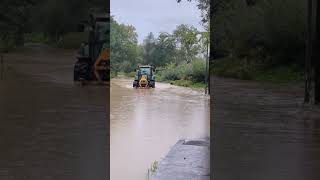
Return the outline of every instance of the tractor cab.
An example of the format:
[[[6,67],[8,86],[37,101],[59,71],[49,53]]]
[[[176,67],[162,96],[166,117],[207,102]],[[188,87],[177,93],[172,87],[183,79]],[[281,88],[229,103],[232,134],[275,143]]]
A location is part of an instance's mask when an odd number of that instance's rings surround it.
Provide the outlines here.
[[[88,20],[82,21],[78,26],[78,32],[88,32],[88,37],[87,41],[83,43],[79,49],[76,63],[74,69],[74,80],[77,81],[83,80],[90,81],[96,81],[94,80],[103,81],[107,81],[109,78],[109,66],[110,52],[109,43],[110,39],[109,35],[110,31],[110,16],[102,11],[98,11],[93,9],[90,13]]]
[[[148,65],[144,65],[142,66],[138,66],[138,69],[136,70],[136,74],[135,78],[133,82],[133,87],[138,88],[149,88],[147,87],[155,88],[155,68],[152,66]]]

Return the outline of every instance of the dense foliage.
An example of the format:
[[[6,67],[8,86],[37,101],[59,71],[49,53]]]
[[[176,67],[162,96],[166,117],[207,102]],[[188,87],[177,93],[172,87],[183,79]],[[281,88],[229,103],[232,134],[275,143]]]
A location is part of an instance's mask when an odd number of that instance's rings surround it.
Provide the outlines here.
[[[30,34],[32,34],[40,40],[47,39],[53,42],[61,41],[64,36],[70,32],[73,32],[77,30],[77,24],[83,19],[87,18],[88,12],[90,8],[101,7],[105,6],[105,2],[98,0],[46,0],[42,1],[38,0],[3,0],[0,5],[0,48],[8,48],[16,46],[23,45],[26,38],[26,34],[29,34],[28,38],[30,39]]]
[[[130,25],[119,24],[113,18],[111,26],[111,66],[113,73],[122,72],[129,73],[134,71],[139,64],[147,64],[154,65],[158,70],[157,75],[159,80],[169,81],[174,80],[186,80],[194,82],[205,82],[205,59],[207,56],[208,33],[199,32],[196,28],[184,24],[177,26],[175,30],[171,33],[166,32],[162,32],[156,37],[151,31],[145,38],[142,45],[139,45],[137,41],[137,34],[134,27]]]
[[[116,73],[121,71],[124,72],[132,72],[136,68],[137,64],[141,62],[141,49],[138,45],[137,34],[134,27],[129,25],[120,24],[118,23],[112,18],[111,25],[111,40],[110,44],[111,50],[111,70]]]
[[[307,8],[306,10],[307,1],[301,0],[217,0],[211,1],[208,0],[177,0],[178,2],[185,1],[193,1],[197,3],[199,9],[202,13],[203,20],[205,27],[209,27],[207,23],[209,19],[209,15],[211,15],[210,21],[212,49],[212,56],[215,61],[212,65],[212,71],[217,75],[245,79],[256,79],[257,76],[262,77],[264,73],[266,75],[281,69],[289,73],[274,73],[274,75],[279,74],[286,76],[291,80],[290,75],[295,77],[295,81],[303,79],[303,69],[305,56],[306,20]],[[269,80],[276,79],[283,80],[283,77],[270,77]],[[268,78],[258,78],[262,80]]]
[[[302,68],[304,64],[306,23],[306,2],[302,0],[284,0],[280,1],[276,0],[227,0],[216,4],[217,6],[213,15],[214,31],[213,41],[215,46],[215,52],[218,72],[223,75],[221,71],[221,66],[225,66],[223,61],[229,64],[237,65],[237,67],[229,66],[225,70],[229,72],[239,70],[247,74],[240,73],[235,73],[234,77],[247,79],[256,75],[253,73],[268,71],[273,68],[284,67],[292,67],[292,65],[298,65]],[[235,74],[243,74],[240,76]],[[212,70],[215,71],[215,66]]]

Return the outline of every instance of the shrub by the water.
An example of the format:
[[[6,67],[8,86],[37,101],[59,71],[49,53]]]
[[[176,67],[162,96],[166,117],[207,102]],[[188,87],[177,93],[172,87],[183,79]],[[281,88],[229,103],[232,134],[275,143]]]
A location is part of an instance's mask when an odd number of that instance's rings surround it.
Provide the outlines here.
[[[180,75],[178,68],[174,63],[170,63],[172,64],[167,65],[165,69],[162,71],[160,75],[162,80],[168,81],[173,80],[179,80],[181,76]]]
[[[205,82],[206,67],[204,66],[206,65],[204,60],[200,59],[195,59],[197,60],[192,61],[190,65],[191,65],[191,80],[194,82]]]
[[[184,63],[177,65],[173,63],[167,65],[159,74],[161,80],[168,81],[183,80],[187,80],[191,81],[195,83],[200,82],[204,82],[205,80],[205,75],[206,71],[205,62],[203,59],[196,59],[188,63]]]

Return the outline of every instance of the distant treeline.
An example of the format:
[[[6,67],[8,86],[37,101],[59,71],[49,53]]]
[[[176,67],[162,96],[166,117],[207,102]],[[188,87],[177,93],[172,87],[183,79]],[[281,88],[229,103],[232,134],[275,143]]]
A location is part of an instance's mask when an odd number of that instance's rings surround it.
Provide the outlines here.
[[[171,80],[187,80],[195,82],[204,82],[206,70],[205,67],[209,37],[209,32],[200,32],[194,27],[188,25],[182,24],[176,27],[176,29],[172,32],[162,32],[156,37],[151,31],[145,38],[142,44],[138,44],[138,36],[133,26],[120,24],[112,18],[111,27],[111,68],[113,73],[122,72],[128,73],[132,72],[137,68],[138,64],[148,64],[153,65],[162,70],[157,73],[159,79],[170,81]]]
[[[90,8],[102,8],[105,6],[105,2],[100,0],[2,0],[0,7],[0,44],[3,48],[7,48],[24,44],[25,36],[27,34],[41,34],[50,41],[59,41],[66,34],[77,30],[77,25],[81,20],[86,19]]]
[[[279,70],[281,76],[297,75],[297,79],[303,78],[301,71],[303,71],[305,52],[306,26],[306,8],[307,2],[304,0],[217,0],[213,2],[214,8],[212,23],[214,24],[213,32],[214,36],[212,40],[214,44],[214,52],[216,60],[213,67],[213,72],[219,75],[247,79],[254,79],[258,73],[262,74],[268,71],[280,68]],[[280,69],[283,73],[285,71],[290,74],[281,74]]]

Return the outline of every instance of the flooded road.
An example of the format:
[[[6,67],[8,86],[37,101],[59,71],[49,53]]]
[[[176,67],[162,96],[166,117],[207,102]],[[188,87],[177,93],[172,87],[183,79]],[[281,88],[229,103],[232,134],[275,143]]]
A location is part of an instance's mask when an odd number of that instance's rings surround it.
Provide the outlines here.
[[[304,93],[303,84],[281,85],[263,84],[255,82],[230,79],[212,78],[212,94],[213,92],[211,115],[213,118],[213,123],[212,136],[214,141],[214,145],[211,156],[213,156],[214,179],[225,180],[232,180],[236,179],[243,180],[320,180],[320,111],[319,107],[311,107],[303,104],[303,97]]]
[[[78,86],[73,83],[73,64],[75,60],[75,52],[51,48],[47,46],[33,44],[21,49],[17,52],[5,55],[5,75],[4,80],[0,82],[0,165],[0,180],[34,180],[38,179],[49,180],[94,180],[107,179],[107,167],[108,157],[107,146],[108,141],[107,132],[108,100],[108,92],[106,87],[100,86]]]
[[[161,160],[167,154],[170,149],[179,139],[202,138],[209,137],[210,131],[209,122],[209,98],[202,92],[161,83],[156,83],[156,89],[132,89],[132,79],[113,79],[111,83],[111,121],[110,128],[111,133],[110,137],[111,153],[111,180],[123,180],[127,179],[134,180],[145,180],[147,176],[147,171],[153,162]]]

